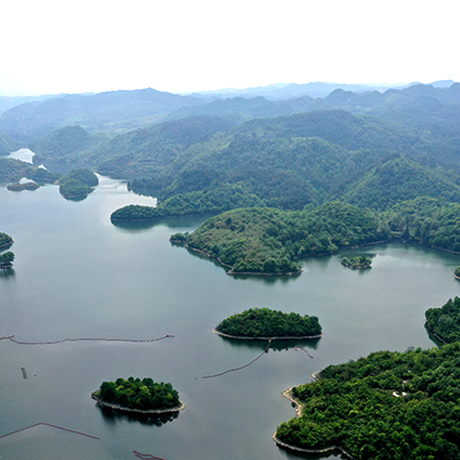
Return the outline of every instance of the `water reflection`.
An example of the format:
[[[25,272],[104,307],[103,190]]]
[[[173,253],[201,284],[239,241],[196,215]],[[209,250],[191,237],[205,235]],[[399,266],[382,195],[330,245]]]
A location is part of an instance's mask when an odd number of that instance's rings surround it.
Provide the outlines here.
[[[313,339],[283,340],[272,340],[271,344],[267,351],[273,350],[274,351],[280,351],[287,350],[295,348],[309,348],[316,351],[319,342],[322,338]],[[229,343],[232,347],[236,348],[243,347],[261,351],[265,349],[268,341],[262,340],[249,340],[233,339],[225,337],[218,335],[221,339]]]
[[[7,269],[0,269],[0,278],[6,279],[9,278],[14,278],[16,275],[14,268],[11,268]]]
[[[178,418],[180,412],[169,413],[171,414],[149,415],[138,415],[134,416],[128,413],[125,413],[122,411],[115,410],[95,404],[100,409],[102,416],[104,422],[110,425],[116,425],[120,421],[126,421],[134,423],[139,423],[143,425],[152,426],[157,426],[159,427]]]

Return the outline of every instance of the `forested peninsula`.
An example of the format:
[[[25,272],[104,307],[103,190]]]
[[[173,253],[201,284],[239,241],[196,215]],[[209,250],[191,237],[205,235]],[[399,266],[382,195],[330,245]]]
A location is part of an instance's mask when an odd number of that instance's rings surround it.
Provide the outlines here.
[[[292,388],[291,395],[300,405],[300,416],[278,426],[274,439],[281,447],[299,449],[310,453],[330,449],[341,449],[355,460],[397,460],[457,459],[460,455],[460,414],[458,406],[460,391],[460,343],[455,343],[441,348],[408,350],[404,352],[376,352],[365,358],[339,365],[330,366],[320,372],[318,381]]]
[[[427,327],[435,336],[439,340],[444,343],[460,342],[460,297],[456,297],[453,299],[449,299],[445,305],[439,308],[430,308],[425,313]]]
[[[449,204],[443,205],[436,199],[421,197],[397,204],[385,212],[365,210],[353,205],[339,202],[330,202],[317,207],[307,207],[302,211],[286,211],[270,208],[252,208],[232,210],[206,220],[197,230],[187,235],[177,233],[171,236],[172,242],[185,244],[190,251],[198,251],[216,259],[227,269],[229,274],[300,274],[299,258],[332,254],[340,249],[353,248],[382,242],[397,241],[409,242],[452,252],[460,253],[460,204]]]
[[[253,308],[231,316],[225,319],[217,325],[214,331],[224,337],[242,339],[261,339],[263,340],[320,338],[322,329],[316,316],[301,315],[293,312],[289,313],[262,308]]]

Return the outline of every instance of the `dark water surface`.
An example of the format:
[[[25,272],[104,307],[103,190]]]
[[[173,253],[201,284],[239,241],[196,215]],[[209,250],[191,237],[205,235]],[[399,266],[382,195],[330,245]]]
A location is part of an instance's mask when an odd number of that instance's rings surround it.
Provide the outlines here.
[[[0,459],[135,459],[133,450],[173,460],[257,460],[298,458],[277,448],[271,438],[278,425],[296,414],[281,392],[288,387],[310,381],[312,373],[332,363],[348,361],[382,349],[403,351],[411,346],[425,348],[434,346],[424,328],[424,311],[430,307],[443,305],[449,298],[460,294],[460,285],[451,275],[460,262],[460,256],[400,244],[373,246],[364,250],[375,255],[372,270],[354,271],[340,266],[340,255],[303,261],[303,274],[295,278],[233,278],[213,262],[188,253],[185,249],[171,245],[167,239],[173,232],[194,230],[203,219],[175,219],[142,228],[114,227],[108,218],[114,209],[129,203],[153,204],[153,199],[130,194],[123,183],[103,178],[95,192],[82,202],[67,201],[59,195],[57,186],[46,186],[34,191],[11,192],[0,187],[0,230],[14,236],[15,270],[0,273],[0,337],[14,335],[17,341],[32,342],[58,341],[67,338],[153,339],[169,335],[175,336],[151,343],[79,341],[45,345],[20,345],[7,340],[0,340],[0,436],[40,423],[34,427],[0,439]],[[249,307],[266,307],[318,316],[325,335],[317,341],[301,343],[314,358],[288,344],[279,344],[245,369],[214,378],[204,377],[246,364],[264,350],[266,343],[248,344],[228,341],[209,332],[223,318]],[[144,422],[117,415],[105,414],[89,397],[102,381],[131,376],[171,382],[188,407],[172,420]],[[42,424],[46,423],[101,438],[95,439]]]

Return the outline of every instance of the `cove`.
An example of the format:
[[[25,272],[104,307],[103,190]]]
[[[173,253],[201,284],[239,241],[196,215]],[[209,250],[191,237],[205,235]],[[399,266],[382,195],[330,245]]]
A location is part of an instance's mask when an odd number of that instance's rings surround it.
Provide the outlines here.
[[[451,275],[460,262],[460,256],[420,247],[401,244],[380,245],[341,252],[333,256],[302,260],[303,275],[295,278],[229,277],[221,267],[207,259],[193,255],[169,243],[170,235],[177,232],[192,232],[204,219],[169,219],[152,226],[113,226],[108,218],[114,210],[127,204],[153,204],[155,200],[129,193],[124,182],[101,177],[97,189],[81,203],[63,200],[56,186],[48,185],[29,193],[13,193],[0,186],[0,230],[14,237],[15,268],[0,276],[0,338],[13,335],[17,342],[59,342],[37,345],[0,340],[0,378],[2,389],[0,427],[0,436],[0,454],[5,458],[66,458],[77,455],[98,460],[134,459],[133,450],[170,460],[299,459],[277,447],[271,438],[279,424],[295,416],[295,410],[281,392],[290,387],[313,380],[310,375],[328,365],[359,358],[377,350],[404,350],[410,347],[434,347],[424,327],[424,311],[460,293],[460,284]],[[318,340],[273,343],[251,366],[213,378],[202,378],[245,366],[266,349],[266,343],[230,341],[210,332],[224,318],[247,309],[264,307],[318,316],[324,335]],[[101,410],[89,395],[103,381],[120,377],[151,377],[157,381],[171,382],[188,408],[173,418],[140,420]],[[341,266],[340,259],[365,252],[375,254],[371,271],[354,271]],[[68,340],[80,338],[119,339],[102,341]],[[98,439],[82,436],[53,426],[87,434]],[[170,335],[167,340],[152,340]],[[341,458],[336,453],[327,458]]]

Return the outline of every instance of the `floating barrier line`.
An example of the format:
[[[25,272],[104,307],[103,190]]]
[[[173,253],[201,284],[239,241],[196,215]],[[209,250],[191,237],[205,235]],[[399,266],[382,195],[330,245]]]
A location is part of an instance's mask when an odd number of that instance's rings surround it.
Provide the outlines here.
[[[144,460],[152,459],[157,460],[165,460],[164,458],[152,455],[153,454],[143,454],[135,450],[133,450],[133,452],[135,456]]]
[[[162,337],[151,339],[122,339],[100,338],[68,338],[60,340],[53,341],[39,342],[28,342],[16,340],[14,335],[8,336],[0,337],[0,341],[3,340],[8,340],[14,343],[21,345],[49,345],[60,344],[66,342],[78,342],[82,341],[99,342],[110,342],[133,343],[148,343],[155,342],[169,338],[173,338],[174,336],[169,334]]]
[[[305,348],[301,347],[295,347],[295,351],[301,350],[305,352],[308,356],[308,357],[313,359],[314,358]]]
[[[48,426],[57,429],[61,430],[82,436],[98,440],[100,440],[100,438],[95,436],[67,428],[47,423],[43,422],[39,422],[39,423],[34,424],[14,431],[4,435],[0,436],[0,439],[5,438],[14,434],[33,428],[40,425]]]
[[[258,356],[248,363],[242,366],[235,368],[229,369],[221,373],[211,375],[203,376],[202,378],[204,379],[218,377],[226,374],[230,372],[241,370],[248,367],[263,356],[267,351],[269,348],[271,344],[272,340],[269,340],[267,346],[264,351],[261,352]]]

